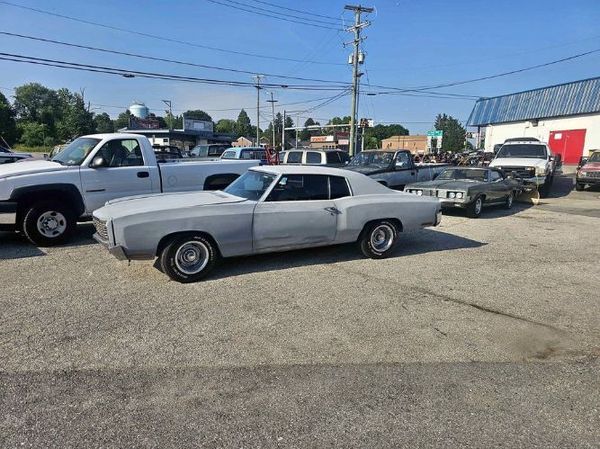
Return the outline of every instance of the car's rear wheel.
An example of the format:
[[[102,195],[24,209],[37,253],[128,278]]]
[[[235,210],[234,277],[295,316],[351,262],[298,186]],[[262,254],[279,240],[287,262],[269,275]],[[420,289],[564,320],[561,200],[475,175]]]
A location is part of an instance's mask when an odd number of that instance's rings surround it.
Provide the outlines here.
[[[35,203],[25,211],[22,226],[23,231],[26,237],[34,244],[38,246],[45,247],[58,245],[66,242],[74,231],[76,226],[76,214],[69,207],[53,201]]]
[[[187,283],[196,282],[206,277],[213,269],[219,259],[219,251],[215,244],[207,236],[200,234],[174,237],[164,248],[159,256],[162,271],[168,275],[172,280],[182,283]]]
[[[398,234],[398,230],[396,226],[392,221],[386,220],[382,220],[370,224],[364,229],[359,238],[359,245],[362,252],[366,257],[377,259],[388,257],[397,241]]]
[[[483,196],[479,196],[467,206],[466,211],[467,216],[471,218],[478,218],[481,214],[483,207]]]

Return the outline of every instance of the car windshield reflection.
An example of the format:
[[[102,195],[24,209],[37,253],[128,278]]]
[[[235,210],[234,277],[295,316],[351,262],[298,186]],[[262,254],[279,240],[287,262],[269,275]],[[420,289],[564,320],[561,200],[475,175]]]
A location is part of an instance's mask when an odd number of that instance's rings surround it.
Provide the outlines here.
[[[255,201],[259,200],[275,179],[277,175],[255,171],[248,171],[227,187],[224,191],[232,195]]]

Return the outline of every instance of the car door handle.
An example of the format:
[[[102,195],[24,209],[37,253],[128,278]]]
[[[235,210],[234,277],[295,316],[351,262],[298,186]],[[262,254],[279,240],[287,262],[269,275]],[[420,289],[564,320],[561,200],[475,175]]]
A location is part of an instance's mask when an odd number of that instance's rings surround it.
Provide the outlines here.
[[[333,215],[337,214],[341,214],[341,211],[335,207],[327,207],[323,209],[329,212]]]
[[[149,172],[143,171],[139,172],[137,172],[137,177],[140,178],[148,178],[149,176]]]

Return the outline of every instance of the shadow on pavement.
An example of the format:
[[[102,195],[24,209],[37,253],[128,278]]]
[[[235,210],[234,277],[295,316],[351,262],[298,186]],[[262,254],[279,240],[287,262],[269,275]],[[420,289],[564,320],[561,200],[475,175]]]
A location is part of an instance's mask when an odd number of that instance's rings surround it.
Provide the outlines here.
[[[18,259],[31,257],[46,256],[45,250],[41,249],[30,243],[22,233],[0,232],[0,260]],[[78,225],[74,235],[71,241],[61,247],[69,247],[87,245],[96,243],[92,238],[95,229],[91,223],[83,223]]]
[[[559,198],[564,197],[569,195],[574,188],[575,183],[574,179],[574,175],[555,175],[554,180],[547,198]]]
[[[244,257],[228,258],[208,278],[215,279],[257,272],[282,270],[310,265],[318,265],[356,260],[364,258],[357,244],[352,243],[341,245],[306,249]],[[389,258],[399,258],[406,256],[464,248],[477,248],[487,244],[448,233],[426,229],[415,233],[401,234],[399,242],[393,253]]]

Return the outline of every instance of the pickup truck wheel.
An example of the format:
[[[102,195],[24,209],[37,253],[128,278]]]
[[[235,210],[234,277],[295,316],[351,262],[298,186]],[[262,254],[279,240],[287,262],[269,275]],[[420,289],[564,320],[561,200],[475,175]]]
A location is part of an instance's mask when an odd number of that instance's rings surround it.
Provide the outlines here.
[[[219,252],[215,245],[205,236],[200,234],[176,237],[164,248],[160,255],[160,262],[162,270],[165,273],[173,280],[182,283],[187,283],[196,282],[206,277],[216,264],[219,258]]]
[[[551,182],[546,182],[537,190],[539,190],[540,198],[547,198],[550,192]]]
[[[575,187],[576,189],[576,191],[583,191],[585,187],[585,184],[577,182]]]
[[[393,222],[386,220],[382,220],[371,224],[366,227],[359,238],[359,243],[362,254],[369,258],[378,259],[387,257],[393,248],[397,240],[398,230]]]
[[[467,206],[466,211],[467,216],[471,218],[478,218],[481,214],[483,207],[483,197],[479,196]]]
[[[69,207],[56,202],[40,202],[34,204],[25,212],[23,222],[23,231],[28,239],[34,244],[38,246],[45,247],[58,245],[66,242],[74,231],[76,226],[76,214]]]
[[[514,196],[515,196],[514,192],[510,192],[506,199],[505,206],[506,209],[511,209],[513,206],[514,200]]]

